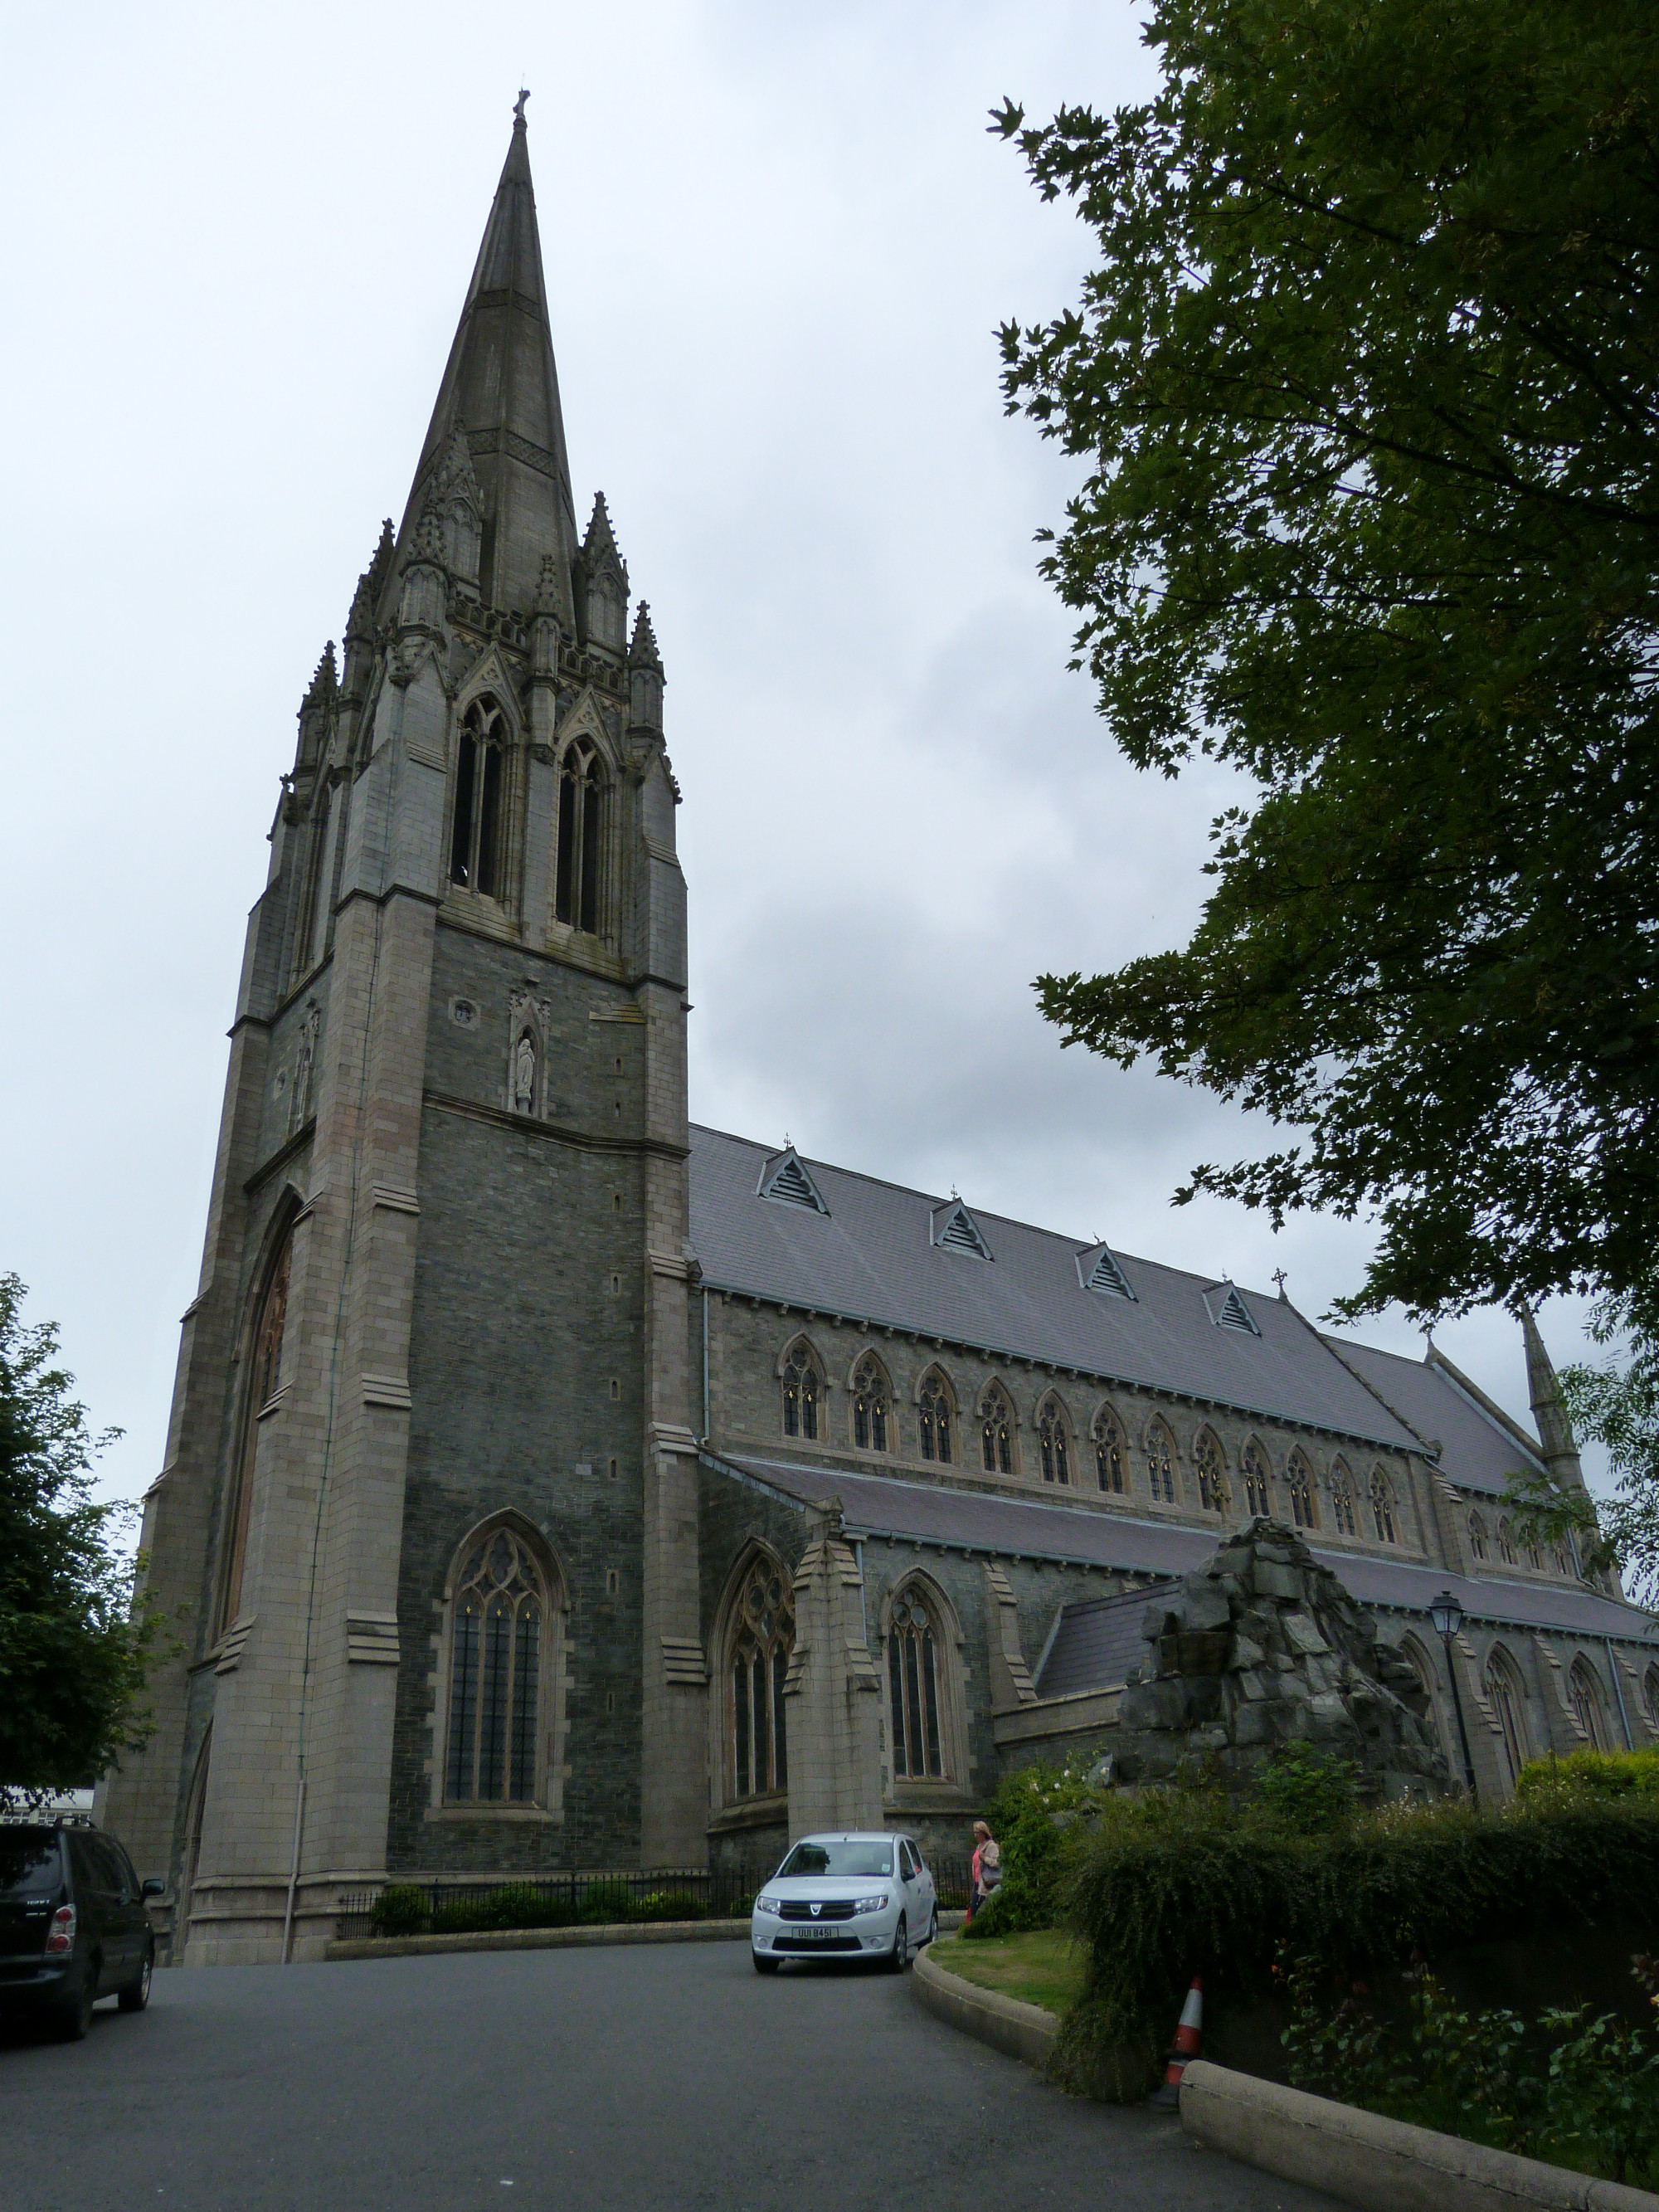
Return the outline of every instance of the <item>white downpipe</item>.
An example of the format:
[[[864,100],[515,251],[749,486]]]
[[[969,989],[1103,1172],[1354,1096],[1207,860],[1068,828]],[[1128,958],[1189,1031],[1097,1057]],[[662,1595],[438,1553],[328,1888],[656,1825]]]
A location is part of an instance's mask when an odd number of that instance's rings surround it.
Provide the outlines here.
[[[304,1814],[307,1795],[307,1781],[302,1771],[297,1788],[290,1874],[288,1886],[281,1963],[291,1964],[291,1946],[301,1859]]]

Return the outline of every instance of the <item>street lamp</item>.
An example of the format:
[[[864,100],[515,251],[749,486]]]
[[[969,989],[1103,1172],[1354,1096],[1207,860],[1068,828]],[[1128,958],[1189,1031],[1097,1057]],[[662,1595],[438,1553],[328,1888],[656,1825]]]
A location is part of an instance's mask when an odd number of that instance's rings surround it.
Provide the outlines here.
[[[1476,1796],[1476,1784],[1452,1650],[1452,1639],[1459,1633],[1464,1619],[1462,1606],[1453,1593],[1447,1588],[1431,1600],[1429,1609],[1431,1621],[1444,1644],[1447,1670],[1450,1682],[1468,1793],[1473,1801]]]

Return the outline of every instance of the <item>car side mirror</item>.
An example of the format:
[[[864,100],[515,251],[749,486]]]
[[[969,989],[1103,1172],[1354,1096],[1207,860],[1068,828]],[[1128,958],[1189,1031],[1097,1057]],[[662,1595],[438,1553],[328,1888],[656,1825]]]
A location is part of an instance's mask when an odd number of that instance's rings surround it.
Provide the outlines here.
[[[161,1878],[153,1877],[144,1880],[142,1885],[141,1894],[143,1899],[164,1897],[166,1893],[166,1881]]]

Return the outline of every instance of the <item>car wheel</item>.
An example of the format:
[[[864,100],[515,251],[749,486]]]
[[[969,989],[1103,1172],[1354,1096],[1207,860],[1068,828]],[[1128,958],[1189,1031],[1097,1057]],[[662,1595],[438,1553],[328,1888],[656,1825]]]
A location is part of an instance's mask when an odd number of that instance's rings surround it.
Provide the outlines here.
[[[927,1942],[930,1946],[937,1941],[939,1930],[938,1905],[936,1902],[933,1907]]]
[[[884,1963],[890,1972],[902,1974],[908,1962],[908,1942],[906,1919],[902,1916],[896,1930],[892,1948]]]
[[[97,1978],[96,1962],[89,1962],[72,1984],[64,1990],[55,2007],[55,2021],[59,2036],[64,2040],[82,2040],[89,2032]]]
[[[775,1958],[764,1956],[757,1953],[751,1953],[752,1960],[756,1972],[765,1975],[777,1974],[781,1962]]]
[[[146,1955],[139,1975],[118,1992],[118,2003],[119,2010],[128,2013],[137,2013],[146,2008],[149,2000],[154,1958],[153,1950]]]

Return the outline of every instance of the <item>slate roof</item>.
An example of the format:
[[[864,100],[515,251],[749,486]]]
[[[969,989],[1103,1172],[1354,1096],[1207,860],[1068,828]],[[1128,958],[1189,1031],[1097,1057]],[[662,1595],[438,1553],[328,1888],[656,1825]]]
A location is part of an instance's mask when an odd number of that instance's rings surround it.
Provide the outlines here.
[[[1427,1443],[1441,1444],[1441,1470],[1456,1485],[1498,1495],[1510,1475],[1523,1470],[1545,1471],[1539,1447],[1526,1448],[1441,1368],[1334,1336],[1325,1339],[1340,1358],[1356,1369],[1381,1398]]]
[[[1140,1632],[1148,1601],[1146,1591],[1074,1602],[1064,1606],[1035,1683],[1040,1698],[1047,1699],[1123,1684],[1132,1668],[1140,1666],[1148,1656],[1148,1647]]]
[[[762,1197],[759,1189],[783,1153],[696,1125],[690,1129],[690,1243],[711,1286],[855,1318],[1194,1397],[1395,1448],[1414,1447],[1413,1431],[1348,1370],[1292,1306],[1268,1294],[1241,1292],[1259,1335],[1215,1325],[1227,1285],[1122,1254],[1115,1255],[1133,1300],[1083,1288],[1077,1261],[1100,1246],[970,1208],[992,1256],[988,1261],[933,1242],[935,1218],[951,1201],[811,1160],[804,1162],[828,1212]]]
[[[833,1496],[841,1499],[847,1531],[854,1537],[889,1536],[1000,1556],[1096,1565],[1153,1577],[1183,1576],[1212,1555],[1217,1540],[1203,1529],[1043,1499],[1005,1498],[952,1487],[775,1459],[705,1452],[705,1462],[804,1505]],[[1638,1609],[1579,1585],[1459,1576],[1443,1567],[1310,1547],[1363,1604],[1425,1612],[1436,1594],[1450,1588],[1471,1620],[1542,1632],[1659,1640],[1652,1626]],[[1064,1621],[1046,1660],[1045,1683],[1074,1666],[1062,1645],[1067,1633]]]

